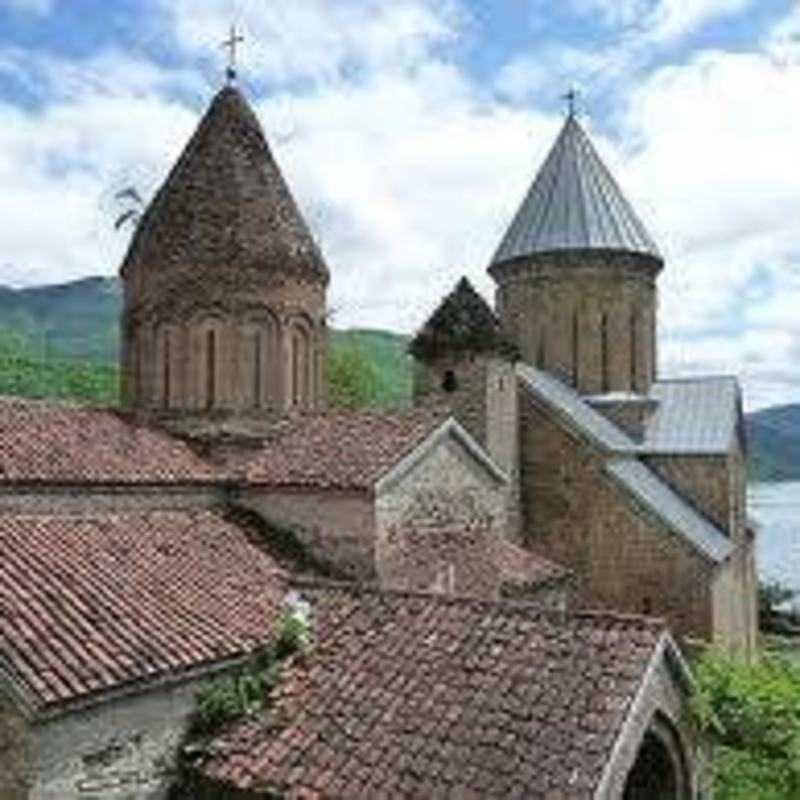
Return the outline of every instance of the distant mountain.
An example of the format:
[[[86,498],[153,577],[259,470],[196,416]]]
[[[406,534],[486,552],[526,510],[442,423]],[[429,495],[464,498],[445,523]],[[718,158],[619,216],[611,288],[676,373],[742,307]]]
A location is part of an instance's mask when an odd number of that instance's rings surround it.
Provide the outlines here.
[[[0,334],[11,334],[25,343],[26,351],[33,357],[44,360],[83,361],[106,363],[116,362],[118,351],[118,325],[122,299],[121,285],[116,278],[93,277],[64,284],[42,286],[17,290],[0,286]]]
[[[749,462],[750,479],[754,481],[800,481],[800,404],[770,407],[746,416],[746,423],[750,453]]]

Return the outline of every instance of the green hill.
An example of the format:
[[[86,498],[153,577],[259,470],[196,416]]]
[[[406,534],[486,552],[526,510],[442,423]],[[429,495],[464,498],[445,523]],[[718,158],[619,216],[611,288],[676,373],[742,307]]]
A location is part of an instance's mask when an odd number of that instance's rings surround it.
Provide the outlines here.
[[[117,279],[95,277],[64,284],[43,286],[17,290],[0,286],[0,394],[68,398],[106,403],[116,401],[118,380],[117,361],[119,345],[118,322],[122,300],[121,287]],[[408,404],[411,396],[411,361],[406,352],[408,337],[381,330],[333,330],[332,335],[332,367],[346,363],[345,374],[353,379],[369,372],[367,388],[370,406],[388,407]]]

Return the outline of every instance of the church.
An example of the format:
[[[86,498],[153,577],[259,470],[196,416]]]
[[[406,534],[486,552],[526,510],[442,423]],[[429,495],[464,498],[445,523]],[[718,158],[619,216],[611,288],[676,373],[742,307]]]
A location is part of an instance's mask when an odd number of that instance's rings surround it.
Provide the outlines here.
[[[692,682],[686,654],[709,643],[749,657],[757,636],[754,532],[747,521],[741,396],[735,377],[664,379],[657,375],[657,281],[664,259],[572,112],[487,267],[497,289],[494,308],[463,278],[432,312],[409,346],[415,366],[413,407],[394,411],[349,411],[327,407],[327,290],[332,276],[244,94],[231,84],[219,92],[139,222],[122,266],[122,411],[12,398],[0,399],[0,798],[356,798],[700,798],[704,779],[685,709]],[[270,710],[227,725],[188,765],[182,760],[198,688],[239,668],[250,652],[273,637],[291,596],[310,607],[311,646],[285,667]]]

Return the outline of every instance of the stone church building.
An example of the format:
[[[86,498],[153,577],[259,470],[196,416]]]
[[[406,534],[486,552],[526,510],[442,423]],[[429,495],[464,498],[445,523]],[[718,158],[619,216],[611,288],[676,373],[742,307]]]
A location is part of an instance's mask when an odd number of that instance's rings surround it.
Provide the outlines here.
[[[139,223],[123,264],[122,364],[124,409],[95,409],[11,398],[0,400],[0,798],[411,798],[554,798],[620,800],[701,798],[705,785],[685,707],[692,686],[685,646],[712,642],[748,657],[756,636],[754,534],[747,524],[741,398],[733,377],[665,381],[656,374],[657,279],[664,260],[571,114],[488,268],[498,290],[494,310],[463,278],[410,343],[415,366],[414,407],[388,412],[328,409],[326,293],[331,276],[244,95],[231,85],[219,93]],[[301,596],[311,609],[311,647],[286,666],[266,710],[229,724],[203,745],[186,740],[199,687],[237,670],[253,650],[271,640],[286,612],[286,596]]]

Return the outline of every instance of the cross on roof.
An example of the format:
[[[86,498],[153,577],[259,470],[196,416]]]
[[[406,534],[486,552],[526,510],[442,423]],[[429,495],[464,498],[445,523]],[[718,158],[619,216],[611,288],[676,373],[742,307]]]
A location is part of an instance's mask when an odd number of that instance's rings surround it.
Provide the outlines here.
[[[226,71],[226,75],[228,83],[232,83],[237,77],[236,61],[237,51],[237,46],[244,41],[244,37],[237,32],[235,24],[232,24],[230,28],[230,34],[228,39],[221,43],[221,47],[229,49],[229,62]]]
[[[567,101],[568,105],[568,116],[575,116],[576,102],[580,93],[578,89],[574,87],[571,87],[562,97],[563,100]]]

